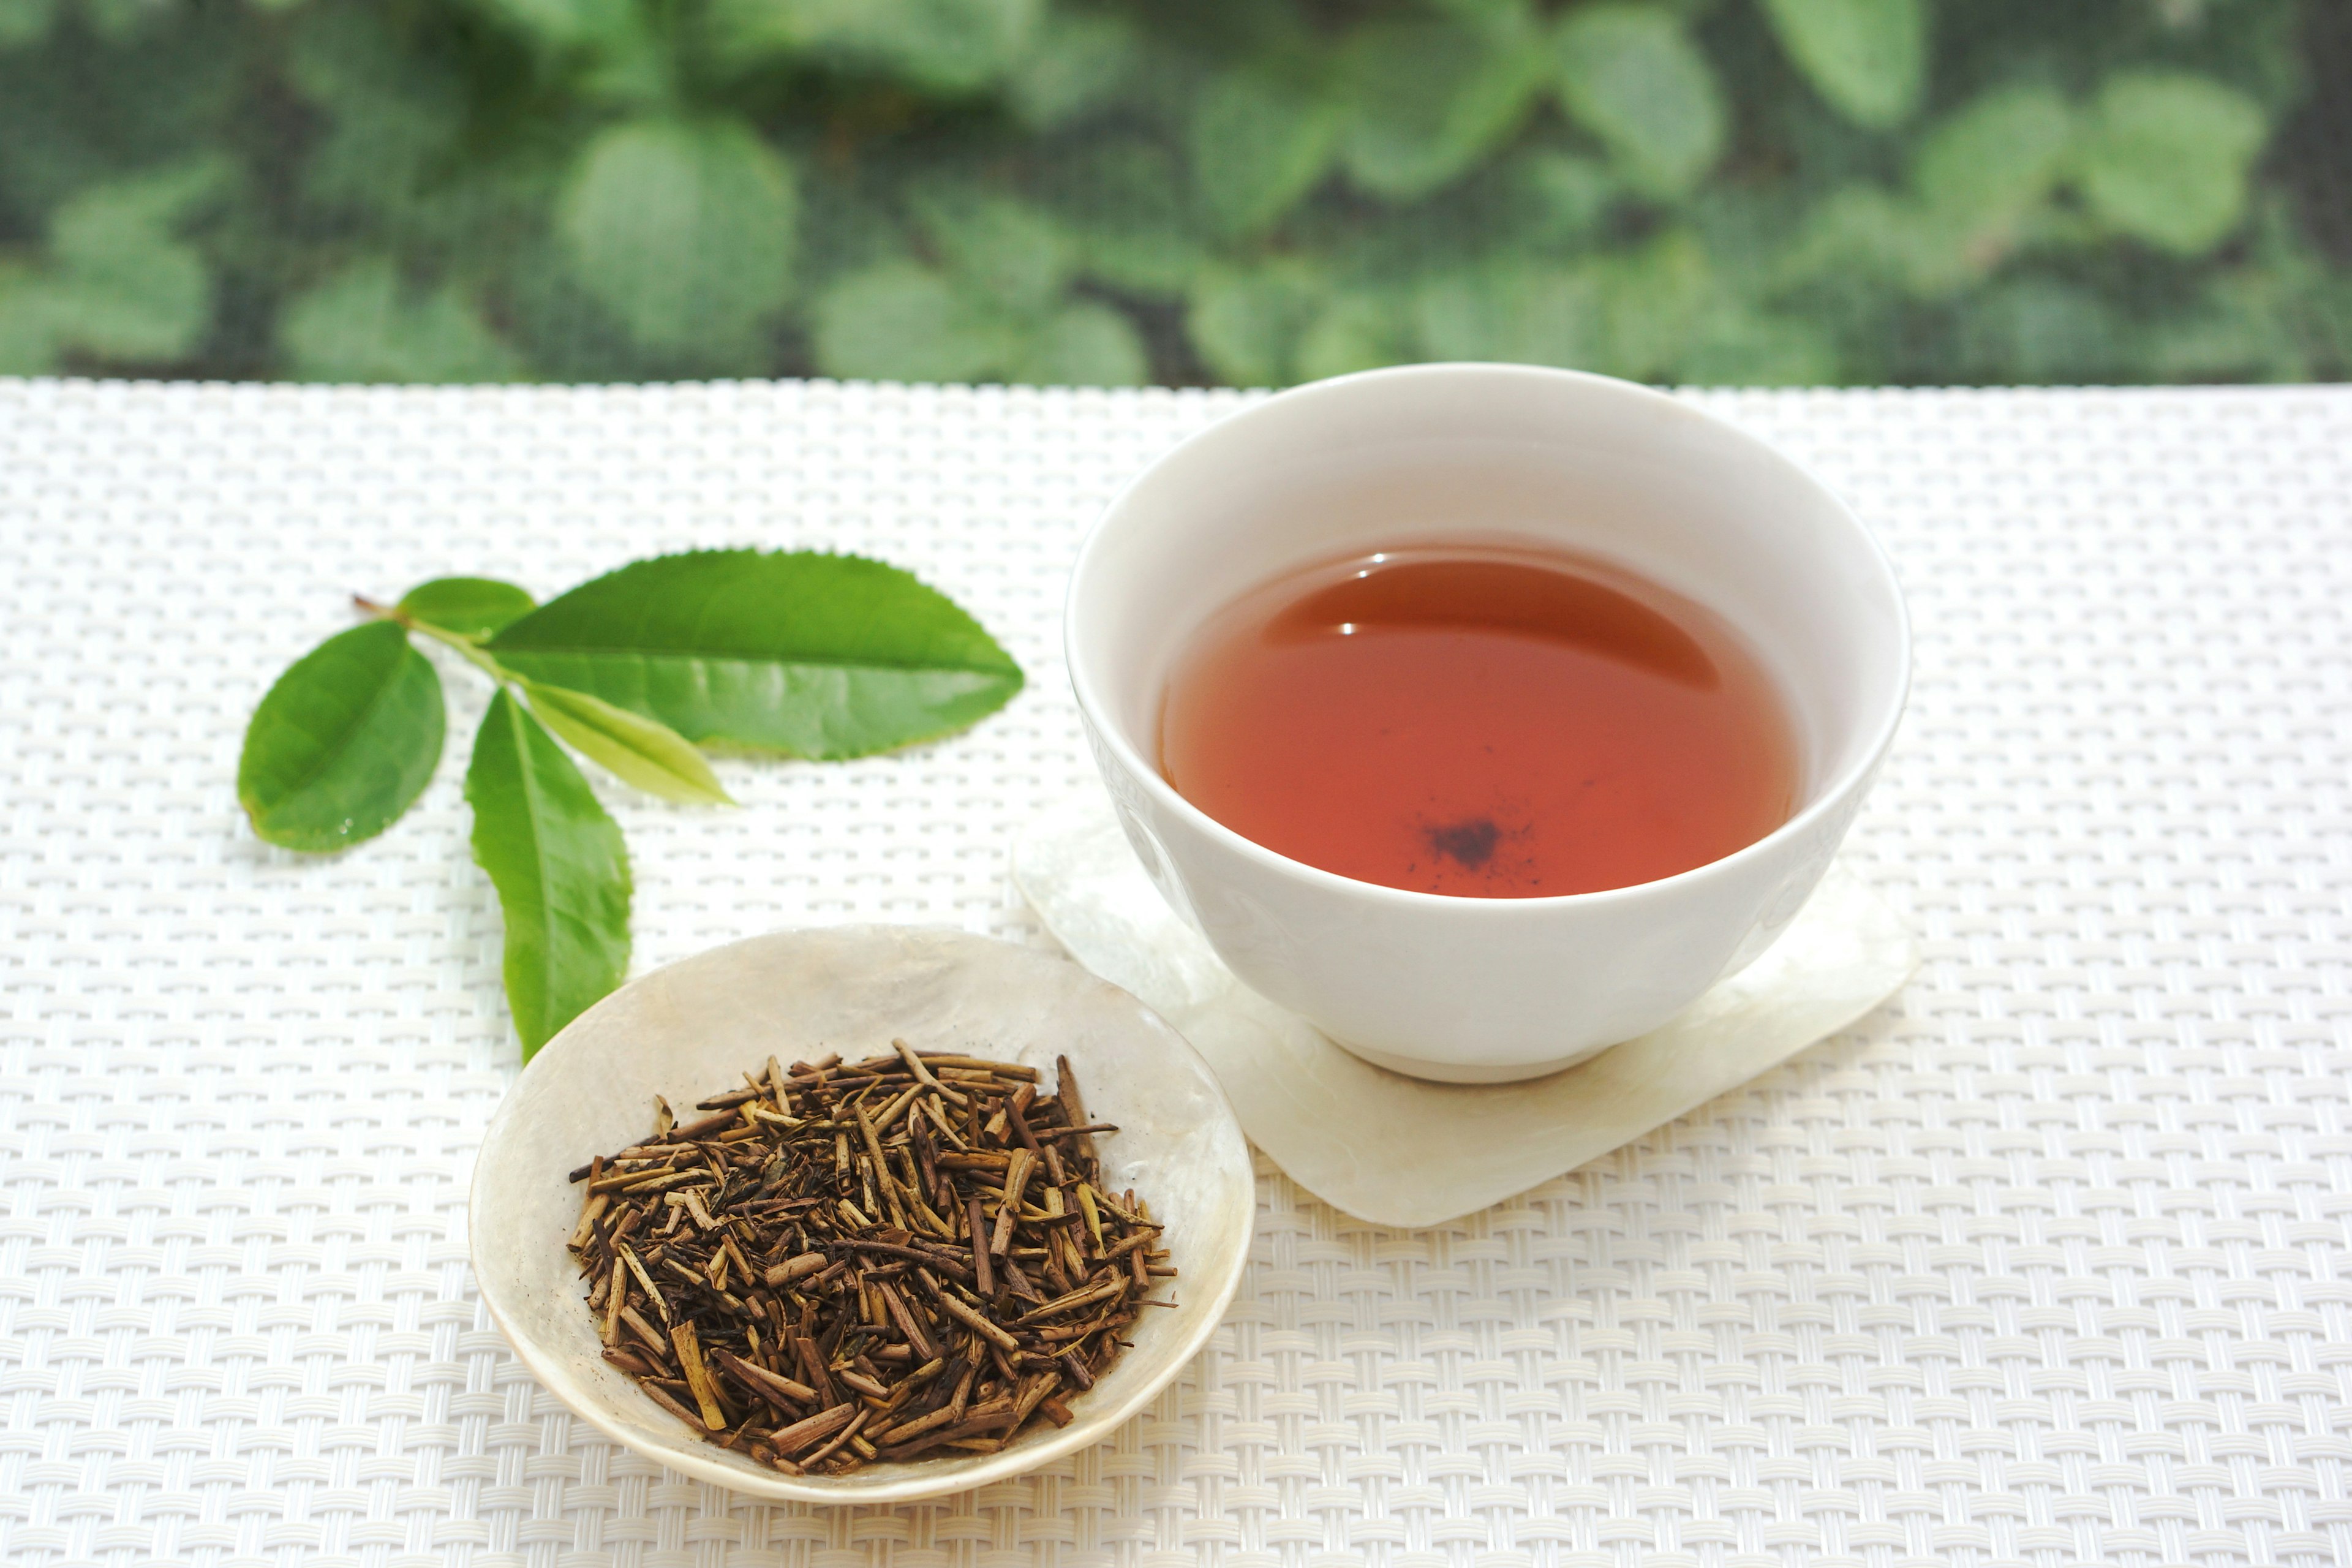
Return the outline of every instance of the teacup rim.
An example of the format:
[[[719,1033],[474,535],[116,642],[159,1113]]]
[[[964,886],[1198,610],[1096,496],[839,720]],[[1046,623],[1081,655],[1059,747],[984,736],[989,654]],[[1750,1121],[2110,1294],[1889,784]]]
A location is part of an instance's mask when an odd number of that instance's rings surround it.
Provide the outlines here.
[[[1062,647],[1073,693],[1089,729],[1160,805],[1228,850],[1267,870],[1297,878],[1307,885],[1398,909],[1458,911],[1475,919],[1520,919],[1504,911],[1599,909],[1694,885],[1777,852],[1839,810],[1869,780],[1890,749],[1907,704],[1914,670],[1912,624],[1898,574],[1883,542],[1836,491],[1801,463],[1740,426],[1654,387],[1591,372],[1502,362],[1445,361],[1376,368],[1309,382],[1276,392],[1221,416],[1167,448],[1126,480],[1102,507],[1078,546],[1065,595]],[[1813,492],[1863,544],[1892,606],[1897,666],[1887,702],[1865,744],[1781,825],[1741,848],[1673,875],[1620,887],[1566,894],[1501,898],[1423,892],[1351,878],[1286,857],[1232,829],[1184,797],[1130,742],[1122,727],[1113,722],[1077,647],[1079,589],[1111,523],[1135,495],[1179,458],[1232,425],[1277,405],[1316,400],[1369,382],[1444,378],[1464,375],[1571,384],[1647,405],[1654,413],[1696,422],[1780,467]]]

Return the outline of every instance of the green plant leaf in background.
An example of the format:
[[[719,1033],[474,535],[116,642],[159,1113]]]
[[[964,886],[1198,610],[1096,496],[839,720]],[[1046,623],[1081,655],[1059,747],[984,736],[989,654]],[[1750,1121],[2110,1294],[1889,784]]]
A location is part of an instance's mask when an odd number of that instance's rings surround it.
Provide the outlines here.
[[[1186,328],[1192,343],[1213,372],[1227,384],[1247,387],[1280,386],[1292,380],[1297,342],[1328,298],[1323,279],[1315,270],[1298,263],[1279,261],[1254,270],[1213,272],[1196,284],[1188,303]]]
[[[472,848],[498,893],[503,916],[505,987],[525,1060],[576,1015],[614,988],[625,975],[629,951],[630,867],[620,831],[560,746],[510,693],[502,688],[493,699],[478,735],[464,789],[473,814]]]
[[[1710,294],[1673,374],[1780,378],[1809,363],[1835,382],[2031,379],[2077,363],[2115,380],[2344,375],[2345,277],[2324,87],[2343,47],[2342,0],[2096,0],[1969,6],[1929,0],[0,0],[0,365],[11,370],[251,379],[638,381],[812,374],[992,380],[1266,382],[1429,351],[1423,325],[1448,323],[1517,356],[1622,365],[1656,357],[1570,302],[1619,292],[1601,263],[1664,226],[1687,223],[1706,248]],[[2251,247],[2258,190],[2281,197],[2295,243]],[[2044,332],[2069,300],[2096,300],[2097,331]],[[906,320],[851,317],[896,300]]]
[[[1913,161],[1912,184],[1923,208],[1948,226],[1961,244],[1981,247],[2000,238],[2053,193],[2063,174],[2074,130],[2074,116],[2057,90],[2045,85],[2031,83],[1993,88],[1928,128]]]
[[[1438,359],[1491,360],[1597,369],[1604,352],[1603,289],[1591,264],[1549,268],[1507,262],[1476,273],[1458,273],[1433,280],[1421,291],[1414,306],[1415,331],[1424,352]]]
[[[1060,128],[1110,102],[1136,68],[1139,53],[1134,26],[1126,17],[1111,13],[1071,11],[1055,14],[1034,30],[1034,44],[1016,59],[1005,83],[1008,104],[1025,125],[1042,131]]]
[[[1328,301],[1300,334],[1293,373],[1301,379],[1315,379],[1373,369],[1415,357],[1406,341],[1402,316],[1391,300],[1371,294],[1344,293]]]
[[[1148,380],[1150,365],[1142,342],[1126,314],[1094,300],[1075,300],[1056,310],[1023,337],[1019,349],[1003,368],[1009,380],[1027,384],[1084,386],[1133,386]]]
[[[433,666],[412,647],[400,626],[376,621],[339,633],[290,667],[264,697],[248,725],[238,765],[238,795],[259,837],[284,847],[312,853],[337,851],[376,836],[405,812],[430,780],[441,752],[446,721],[441,686]]]
[[[173,232],[189,211],[222,189],[230,169],[221,158],[201,156],[153,171],[89,187],[61,207],[49,223],[50,267],[0,280],[0,343],[12,346],[15,357],[0,370],[33,374],[49,370],[58,353],[79,350],[111,361],[167,361],[187,353],[209,320],[212,283],[203,253]]]
[[[967,613],[902,570],[853,555],[731,550],[690,552],[639,562],[574,589],[506,626],[487,646],[500,664],[534,681],[585,692],[663,722],[695,743],[720,742],[826,761],[891,750],[961,730],[1004,704],[1022,688],[1021,668]]]
[[[999,78],[1023,55],[1044,9],[1043,0],[713,0],[709,22],[720,53],[743,64],[810,53],[834,58],[847,66],[887,71],[936,91],[968,92]]]
[[[1205,226],[1197,224],[1184,174],[1169,148],[1130,134],[1087,142],[1048,163],[1043,185],[1070,246],[1074,270],[1108,285],[1148,297],[1181,297],[1208,266]]]
[[[736,120],[640,119],[611,126],[587,143],[562,195],[557,220],[580,283],[640,341],[656,348],[686,349],[730,344],[754,331],[790,297],[798,205],[792,170],[783,157]]]
[[[531,594],[513,584],[485,578],[457,576],[434,579],[409,590],[395,606],[399,616],[464,638],[484,639],[537,606]]]
[[[0,0],[0,49],[21,47],[39,41],[49,32],[58,5],[58,0]]]
[[[2235,90],[2206,77],[2179,72],[2130,72],[2109,79],[2097,97],[2078,157],[2078,178],[2090,205],[2116,229],[2165,249],[2191,256],[2208,250],[2236,228],[2246,209],[2248,173],[2268,133],[2260,107]]]
[[[1517,162],[1511,172],[1524,198],[1523,207],[1529,216],[1532,237],[1550,246],[1580,240],[1592,231],[1618,193],[1606,167],[1593,158],[1545,150]]]
[[[678,804],[734,805],[700,753],[667,727],[587,694],[527,682],[524,687],[534,714],[560,738],[627,784]]]
[[[1689,39],[1675,15],[1661,5],[1608,2],[1571,8],[1556,34],[1560,98],[1569,114],[1612,151],[1629,184],[1654,196],[1672,197],[1686,193],[1711,167],[1722,149],[1727,116],[1711,68]]]
[[[814,309],[814,347],[823,373],[839,377],[944,382],[976,380],[994,373],[1016,353],[1013,328],[983,302],[973,300],[947,277],[934,269],[904,260],[885,262],[839,280],[819,297]]]
[[[1351,182],[1372,195],[1393,200],[1415,200],[1458,178],[1490,153],[1523,120],[1548,75],[1544,52],[1531,19],[1520,7],[1493,6],[1480,26],[1431,17],[1370,23],[1356,30],[1342,46],[1339,63],[1350,110],[1339,153]]]
[[[289,303],[279,329],[287,355],[297,374],[309,380],[390,384],[492,383],[512,379],[521,368],[515,353],[491,331],[462,293],[446,285],[425,293],[405,289],[391,258],[379,258],[359,262]]]
[[[1305,84],[1255,69],[1243,68],[1222,72],[1201,90],[1191,106],[1188,142],[1194,184],[1202,210],[1219,232],[1236,237],[1255,234],[1280,219],[1321,177],[1329,164],[1339,117],[1334,108]]]
[[[1007,310],[1024,313],[1046,310],[1058,300],[1072,265],[1068,243],[1047,212],[1007,196],[984,195],[959,185],[940,185],[919,192],[911,203],[925,236],[955,277]]]
[[[1823,99],[1856,124],[1883,129],[1905,121],[1917,108],[1925,79],[1928,26],[1927,0],[1763,0],[1765,12],[1784,49]]]
[[[545,47],[559,50],[583,50],[608,45],[642,26],[638,7],[630,0],[473,0],[476,6],[526,35]]]

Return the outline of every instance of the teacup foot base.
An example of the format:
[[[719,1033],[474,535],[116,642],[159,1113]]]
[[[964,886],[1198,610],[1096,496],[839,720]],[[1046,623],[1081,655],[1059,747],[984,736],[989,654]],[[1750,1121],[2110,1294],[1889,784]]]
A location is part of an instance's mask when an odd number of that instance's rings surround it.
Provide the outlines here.
[[[1610,1047],[1606,1045],[1593,1047],[1556,1059],[1536,1063],[1499,1066],[1460,1066],[1391,1055],[1334,1039],[1334,1043],[1359,1058],[1387,1070],[1419,1080],[1457,1084],[1491,1084],[1525,1081],[1543,1078],[1585,1062]]]

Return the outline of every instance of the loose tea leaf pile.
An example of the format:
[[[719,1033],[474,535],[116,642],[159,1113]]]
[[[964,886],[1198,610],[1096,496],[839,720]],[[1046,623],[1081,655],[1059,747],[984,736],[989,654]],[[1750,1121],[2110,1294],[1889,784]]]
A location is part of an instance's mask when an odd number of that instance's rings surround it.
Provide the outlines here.
[[[1003,1448],[1039,1417],[1066,1425],[1066,1397],[1090,1388],[1118,1354],[1155,1280],[1175,1274],[1144,1201],[1105,1189],[1093,1137],[1117,1129],[1089,1121],[1067,1058],[1058,1058],[1054,1093],[1041,1096],[1036,1068],[952,1054],[919,1053],[896,1040],[893,1054],[844,1066],[837,1056],[745,1076],[745,1087],[700,1101],[705,1116],[680,1126],[661,1104],[651,1138],[571,1173],[586,1195],[570,1246],[581,1264],[607,1359],[709,1440],[791,1474],[845,1472],[866,1462]]]

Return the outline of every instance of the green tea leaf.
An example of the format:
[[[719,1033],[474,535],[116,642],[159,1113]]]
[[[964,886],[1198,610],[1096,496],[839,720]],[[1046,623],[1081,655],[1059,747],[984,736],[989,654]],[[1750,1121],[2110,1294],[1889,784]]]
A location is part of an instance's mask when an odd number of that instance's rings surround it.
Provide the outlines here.
[[[524,588],[499,580],[460,576],[431,580],[414,588],[402,597],[396,608],[409,618],[455,635],[478,639],[486,638],[535,607],[536,600]]]
[[[533,713],[556,735],[624,781],[666,799],[683,804],[734,805],[699,752],[666,726],[584,693],[525,682]]]
[[[690,349],[741,340],[789,299],[796,235],[797,204],[791,166],[740,121],[641,119],[603,130],[584,149],[561,197],[558,224],[580,283],[640,341],[655,348]]]
[[[1217,228],[1233,237],[1255,234],[1280,218],[1318,181],[1328,165],[1339,121],[1333,107],[1302,84],[1251,68],[1223,72],[1203,88],[1192,103],[1188,132],[1192,179],[1203,211]]]
[[[976,379],[998,371],[1017,350],[1013,331],[1002,318],[936,271],[908,261],[888,261],[853,274],[831,286],[816,301],[813,346],[819,369],[831,376],[916,382],[954,382]]]
[[[1608,2],[1572,8],[1556,36],[1560,99],[1569,114],[1615,153],[1630,182],[1652,195],[1675,196],[1686,191],[1714,164],[1725,136],[1725,109],[1712,71],[1672,13],[1658,5]]]
[[[1531,27],[1490,21],[1483,27],[1423,18],[1373,23],[1359,29],[1344,45],[1340,61],[1351,109],[1339,154],[1353,184],[1376,195],[1401,201],[1420,198],[1464,174],[1518,126],[1542,85],[1546,62]]]
[[[452,287],[419,293],[404,289],[391,258],[362,261],[288,303],[279,331],[295,374],[305,380],[402,384],[489,383],[511,379],[520,368],[515,355],[484,323],[470,303]]]
[[[412,647],[400,626],[380,620],[339,633],[290,667],[264,697],[248,725],[239,763],[238,795],[259,837],[283,847],[314,853],[340,850],[376,836],[405,812],[429,781],[440,756],[446,721],[440,682],[433,666]]]
[[[1890,127],[1908,118],[1918,104],[1925,75],[1927,36],[1927,0],[1764,0],[1764,9],[1784,49],[1822,98],[1853,122],[1874,128]]]
[[[968,614],[903,570],[848,555],[729,550],[671,555],[637,563],[570,591],[506,627],[488,646],[501,664],[536,681],[588,693],[667,724],[691,742],[722,742],[828,761],[894,749],[961,730],[1010,700],[1024,682],[1019,667]]]
[[[571,759],[509,691],[500,689],[484,718],[466,778],[465,795],[473,811],[472,851],[499,894],[504,923],[503,974],[508,999],[525,1059],[581,1012],[614,989],[625,975],[629,951],[630,867],[622,836]]]
[[[2269,132],[2263,113],[2251,99],[2206,77],[2179,72],[2136,72],[2111,78],[2099,94],[2077,163],[2083,194],[2104,219],[2124,233],[2186,256],[2207,251],[2236,228],[2245,211],[2248,173]]]

